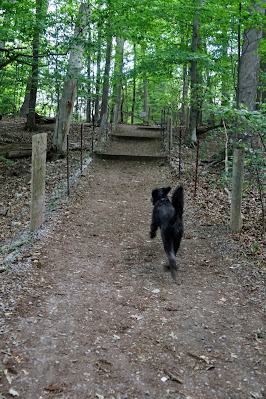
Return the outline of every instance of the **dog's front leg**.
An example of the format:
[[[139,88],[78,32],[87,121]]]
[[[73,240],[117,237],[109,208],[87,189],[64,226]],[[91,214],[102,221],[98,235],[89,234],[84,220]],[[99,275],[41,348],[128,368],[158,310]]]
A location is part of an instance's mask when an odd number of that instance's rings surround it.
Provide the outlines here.
[[[156,236],[156,232],[158,228],[158,226],[155,221],[154,215],[153,213],[152,220],[150,228],[150,238],[154,238]]]

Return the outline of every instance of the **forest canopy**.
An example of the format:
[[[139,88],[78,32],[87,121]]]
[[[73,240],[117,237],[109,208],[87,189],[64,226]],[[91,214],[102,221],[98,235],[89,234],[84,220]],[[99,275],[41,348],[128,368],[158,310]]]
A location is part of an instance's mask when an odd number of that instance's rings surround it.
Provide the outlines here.
[[[157,0],[98,0],[85,2],[68,0],[2,0],[0,12],[0,83],[1,87],[0,114],[7,116],[27,116],[27,128],[35,130],[35,113],[59,118],[59,105],[68,91],[73,110],[64,118],[91,121],[93,115],[98,121],[108,112],[108,118],[129,123],[140,120],[140,112],[150,113],[151,122],[159,122],[164,108],[173,115],[177,123],[187,126],[190,139],[196,142],[196,126],[204,124],[217,124],[221,118],[235,117],[237,110],[243,115],[243,111],[264,113],[265,107],[266,52],[265,47],[265,0],[255,1],[187,0],[173,0],[169,1]],[[70,81],[74,91],[69,93]],[[116,108],[117,115],[113,116]]]

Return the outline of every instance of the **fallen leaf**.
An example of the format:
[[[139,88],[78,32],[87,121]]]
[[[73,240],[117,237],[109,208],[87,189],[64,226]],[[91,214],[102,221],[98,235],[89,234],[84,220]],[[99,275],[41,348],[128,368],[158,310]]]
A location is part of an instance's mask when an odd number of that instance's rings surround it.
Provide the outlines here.
[[[11,385],[13,378],[14,377],[12,377],[8,374],[8,370],[6,369],[5,368],[4,373],[9,384]]]
[[[15,396],[19,396],[19,393],[13,389],[10,389],[9,392],[9,394],[15,397]]]
[[[172,332],[169,334],[171,338],[176,339],[178,339],[177,335],[174,334],[174,332]]]

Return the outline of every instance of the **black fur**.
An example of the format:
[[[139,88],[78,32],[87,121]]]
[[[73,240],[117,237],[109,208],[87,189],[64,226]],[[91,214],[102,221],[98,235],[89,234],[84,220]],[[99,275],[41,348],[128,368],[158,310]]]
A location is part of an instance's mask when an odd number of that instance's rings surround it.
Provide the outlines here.
[[[176,254],[179,248],[182,237],[184,232],[183,219],[182,219],[184,203],[183,187],[180,186],[175,189],[172,196],[172,201],[170,201],[167,195],[170,191],[172,187],[162,188],[157,188],[152,191],[152,202],[154,206],[152,216],[152,220],[150,228],[150,237],[153,238],[156,236],[156,232],[159,226],[160,227],[162,239],[165,251],[169,261],[169,264],[167,268],[171,273],[175,282],[177,278],[178,268],[176,262]]]

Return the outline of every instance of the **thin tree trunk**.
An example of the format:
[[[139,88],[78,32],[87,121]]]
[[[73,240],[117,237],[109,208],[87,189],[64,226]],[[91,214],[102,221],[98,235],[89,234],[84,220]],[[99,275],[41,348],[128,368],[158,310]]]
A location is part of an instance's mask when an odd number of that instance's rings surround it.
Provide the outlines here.
[[[112,36],[109,36],[107,43],[106,52],[106,59],[104,75],[103,82],[102,102],[101,105],[101,117],[105,114],[107,113],[108,105],[109,84],[110,66],[111,62],[112,46]]]
[[[117,71],[118,75],[116,95],[116,99],[115,103],[116,103],[115,107],[114,116],[114,127],[116,128],[117,123],[119,123],[121,116],[121,112],[120,114],[121,108],[121,102],[122,86],[122,82],[123,62],[124,40],[122,37],[119,41],[117,38]]]
[[[61,155],[65,156],[67,148],[67,136],[69,132],[70,126],[77,89],[77,79],[82,68],[82,64],[84,48],[82,44],[76,44],[71,50],[68,66],[68,76],[64,83],[62,96],[60,102],[56,120],[55,130],[53,135],[52,144],[53,146],[52,151],[59,156]],[[77,24],[75,28],[74,35],[75,38],[84,39],[86,35],[88,27],[88,22],[89,6],[83,2],[80,6],[77,20]]]
[[[180,124],[181,126],[185,125],[186,121],[186,113],[188,112],[187,107],[186,105],[185,107],[185,103],[187,96],[188,92],[187,75],[187,65],[184,64],[183,67],[183,79],[182,98],[181,112],[180,119]]]
[[[197,141],[196,131],[197,127],[198,105],[197,100],[197,60],[196,55],[198,47],[198,43],[199,21],[199,13],[202,6],[203,0],[198,0],[198,8],[195,14],[193,22],[193,28],[192,41],[191,50],[194,56],[191,62],[190,74],[191,76],[191,96],[190,109],[189,132],[189,136],[188,140],[195,144]]]
[[[91,54],[89,54],[87,58],[87,93],[86,112],[86,122],[91,122],[91,115],[92,117],[91,110]],[[91,42],[91,36],[89,32],[89,42]]]
[[[27,114],[29,110],[30,93],[31,81],[32,79],[30,74],[28,77],[26,89],[23,103],[21,107],[19,116],[23,118],[26,118]]]
[[[100,104],[99,106],[100,100],[100,95],[101,75],[101,27],[99,27],[98,42],[97,61],[97,67],[96,84],[95,89],[96,93],[95,100],[95,121],[97,122],[99,119],[99,114]]]
[[[227,104],[229,95],[228,90],[228,74],[222,69],[221,74],[222,72],[221,81],[221,92],[222,98],[221,103],[222,105],[226,105]],[[225,38],[223,35],[222,44],[222,56],[225,60],[228,56],[228,41],[229,39],[227,35],[225,35]]]
[[[33,38],[33,46],[32,61],[31,78],[29,98],[28,112],[27,116],[26,129],[32,131],[36,130],[35,115],[35,111],[37,95],[38,83],[39,56],[39,50],[41,29],[42,17],[42,8],[44,5],[44,0],[36,0],[36,18],[34,27]]]
[[[133,126],[134,122],[134,114],[135,110],[136,94],[136,77],[135,73],[136,65],[136,57],[137,59],[136,52],[136,45],[134,42],[134,62],[133,79],[133,96],[132,100],[131,117],[131,123]]]
[[[112,36],[110,35],[107,40],[106,55],[105,69],[104,73],[103,84],[102,101],[101,106],[101,118],[100,135],[103,136],[106,131],[107,127],[108,119],[108,100],[109,90],[110,68],[111,63],[112,47]]]
[[[144,78],[143,83],[144,99],[144,110],[145,114],[144,121],[145,122],[147,123],[148,119],[148,93],[147,82],[147,78]]]

